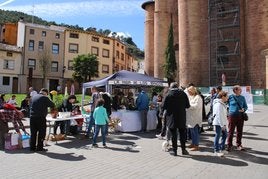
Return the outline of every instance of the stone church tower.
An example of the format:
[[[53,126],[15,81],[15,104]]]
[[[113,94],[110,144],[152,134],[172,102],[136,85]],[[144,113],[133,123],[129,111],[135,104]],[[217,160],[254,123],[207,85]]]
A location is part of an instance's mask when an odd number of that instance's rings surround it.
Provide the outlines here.
[[[171,22],[173,23],[174,39],[174,46],[176,50],[177,72],[176,78],[180,85],[185,86],[189,83],[193,83],[197,86],[214,86],[222,84],[223,76],[226,81],[226,85],[232,85],[236,84],[245,85],[250,85],[253,89],[261,88],[268,89],[268,0],[253,0],[249,1],[243,0],[152,0],[142,4],[142,7],[145,11],[145,72],[150,75],[160,78],[164,78],[164,73],[163,66],[165,62],[165,50],[167,46],[168,32]]]

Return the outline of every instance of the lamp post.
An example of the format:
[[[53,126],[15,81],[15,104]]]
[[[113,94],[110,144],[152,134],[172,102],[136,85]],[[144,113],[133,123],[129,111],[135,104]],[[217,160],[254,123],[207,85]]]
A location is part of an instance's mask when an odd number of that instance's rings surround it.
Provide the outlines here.
[[[65,85],[64,86],[65,82],[64,75],[66,68],[66,66],[63,66],[62,73],[62,85],[61,92],[63,92],[63,88]]]

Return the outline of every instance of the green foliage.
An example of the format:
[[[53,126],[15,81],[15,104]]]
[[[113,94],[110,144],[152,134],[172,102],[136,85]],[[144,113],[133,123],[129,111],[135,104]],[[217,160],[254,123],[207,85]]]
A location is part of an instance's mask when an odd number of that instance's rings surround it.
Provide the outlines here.
[[[111,32],[112,31],[108,29],[102,30],[104,29],[100,29],[99,28],[98,33],[104,35],[104,36],[108,36]]]
[[[165,58],[166,60],[164,65],[165,75],[165,76],[168,80],[168,82],[171,82],[175,80],[177,67],[175,53],[174,44],[173,27],[172,20],[170,26],[169,30],[168,39],[168,44],[165,53]]]
[[[48,25],[55,24],[55,22],[49,22],[42,19],[36,16],[32,16],[24,13],[22,12],[15,11],[1,10],[0,8],[0,24],[8,23],[16,23],[21,19],[19,18],[23,18],[25,22],[32,22],[33,19],[35,21],[33,22],[37,24]]]
[[[98,61],[96,56],[91,54],[84,54],[82,55],[78,55],[75,59],[74,57],[73,70],[74,70],[73,77],[76,80],[81,83],[84,82],[91,81],[91,78],[94,77],[98,77],[98,71],[99,61]]]
[[[64,98],[65,97],[61,94],[56,94],[58,95],[53,95],[53,100],[52,100],[54,103],[56,108],[59,109],[61,106],[63,102]]]

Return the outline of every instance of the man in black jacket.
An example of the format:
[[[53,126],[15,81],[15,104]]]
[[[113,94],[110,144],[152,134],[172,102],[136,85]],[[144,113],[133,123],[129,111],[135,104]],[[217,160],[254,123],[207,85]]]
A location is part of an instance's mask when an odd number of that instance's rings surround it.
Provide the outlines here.
[[[179,89],[177,83],[176,84],[175,82],[171,84],[170,89],[164,101],[163,109],[166,110],[166,114],[167,126],[168,127],[172,134],[172,144],[174,155],[175,156],[177,156],[177,130],[179,130],[180,137],[180,141],[183,155],[187,155],[189,154],[187,150],[185,145],[186,139],[186,108],[190,108],[189,100],[186,94],[183,90]]]
[[[33,151],[45,151],[47,150],[43,148],[43,142],[45,138],[46,134],[46,118],[48,111],[48,107],[52,108],[55,106],[53,102],[48,98],[48,90],[44,88],[40,89],[40,93],[34,96],[33,97],[30,104],[30,129],[31,133],[30,146],[30,150]],[[36,146],[36,141],[37,135],[38,133],[38,141]]]

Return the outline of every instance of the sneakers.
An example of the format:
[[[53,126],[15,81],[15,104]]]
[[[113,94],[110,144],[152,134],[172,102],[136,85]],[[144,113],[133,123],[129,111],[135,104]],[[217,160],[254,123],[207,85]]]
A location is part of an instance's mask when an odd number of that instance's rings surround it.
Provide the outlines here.
[[[222,154],[227,155],[228,153],[229,152],[225,150],[221,150],[220,153],[224,153]]]
[[[103,144],[103,148],[108,148],[106,144]]]
[[[237,146],[237,150],[241,151],[245,151],[245,148],[241,145],[239,146]]]
[[[224,153],[215,151],[214,154],[215,156],[219,157],[223,157],[224,155]]]
[[[93,147],[97,148],[98,146],[98,144],[92,144],[92,148]]]
[[[188,151],[184,149],[183,151],[182,149],[182,155],[189,155],[189,152]]]
[[[155,136],[157,137],[157,138],[161,140],[165,139],[164,138],[164,137],[160,135],[162,134],[159,134]]]

